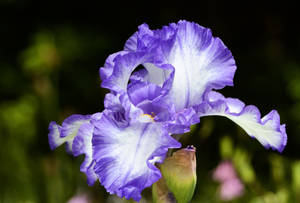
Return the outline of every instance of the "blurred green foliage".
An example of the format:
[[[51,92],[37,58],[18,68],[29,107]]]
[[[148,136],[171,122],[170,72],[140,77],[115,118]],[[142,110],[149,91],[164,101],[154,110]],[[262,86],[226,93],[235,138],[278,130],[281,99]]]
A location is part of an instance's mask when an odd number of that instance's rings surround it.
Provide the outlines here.
[[[162,7],[148,10],[103,5],[101,2],[96,3],[88,2],[77,4],[58,1],[47,1],[43,2],[31,0],[20,1],[6,0],[0,2],[0,23],[1,27],[0,38],[0,155],[0,202],[6,203],[25,202],[59,203],[66,202],[75,195],[85,194],[91,202],[131,202],[113,196],[109,196],[98,181],[93,187],[87,187],[85,175],[78,170],[84,157],[74,158],[66,153],[63,146],[52,152],[49,147],[47,138],[49,122],[53,120],[59,123],[72,113],[87,114],[103,110],[103,98],[107,91],[99,87],[100,81],[97,69],[102,66],[108,55],[122,49],[124,41],[136,30],[138,25],[144,22],[149,23],[151,28],[158,28],[168,23],[183,19],[191,20],[213,29],[214,35],[219,36],[234,54],[238,66],[234,88],[225,88],[222,92],[228,96],[240,98],[248,104],[258,105],[263,115],[273,109],[278,109],[282,123],[287,123],[288,145],[282,154],[265,149],[237,126],[224,118],[209,117],[201,119],[201,123],[192,127],[191,133],[181,136],[182,146],[193,145],[197,148],[197,187],[192,202],[222,202],[217,193],[219,185],[211,177],[213,169],[223,160],[231,160],[246,188],[243,196],[230,202],[273,203],[300,202],[300,139],[298,135],[300,128],[300,39],[293,13],[282,4],[277,8],[264,9],[260,2],[261,7],[250,7],[237,10],[229,4],[210,1],[200,6],[216,9],[200,9],[196,8],[182,9],[182,5]],[[143,192],[143,202],[149,202],[151,198],[150,188]]]

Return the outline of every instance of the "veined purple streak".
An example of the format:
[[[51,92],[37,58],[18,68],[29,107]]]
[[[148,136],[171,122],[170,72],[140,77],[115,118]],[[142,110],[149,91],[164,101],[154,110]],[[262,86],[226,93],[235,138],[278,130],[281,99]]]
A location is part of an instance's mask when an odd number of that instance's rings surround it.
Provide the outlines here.
[[[240,100],[233,98],[227,98],[215,91],[227,86],[232,86],[236,66],[232,54],[219,38],[213,37],[210,29],[205,28],[195,23],[186,21],[179,21],[177,24],[173,23],[158,30],[150,30],[147,24],[140,25],[138,29],[127,41],[123,50],[109,56],[100,71],[102,87],[111,90],[104,99],[105,108],[103,112],[90,115],[73,115],[64,120],[61,126],[52,121],[49,126],[49,143],[52,150],[66,142],[67,146],[67,151],[75,156],[85,153],[85,159],[80,168],[87,176],[88,184],[92,186],[98,178],[108,192],[129,199],[140,200],[142,190],[150,186],[160,178],[161,174],[155,163],[162,163],[169,148],[180,148],[181,144],[170,135],[188,132],[191,125],[200,122],[200,117],[207,116],[223,116],[228,118],[244,129],[247,134],[256,139],[266,148],[271,148],[280,152],[284,149],[287,141],[285,126],[280,124],[280,116],[275,109],[262,118],[258,109],[251,105],[247,106]]]

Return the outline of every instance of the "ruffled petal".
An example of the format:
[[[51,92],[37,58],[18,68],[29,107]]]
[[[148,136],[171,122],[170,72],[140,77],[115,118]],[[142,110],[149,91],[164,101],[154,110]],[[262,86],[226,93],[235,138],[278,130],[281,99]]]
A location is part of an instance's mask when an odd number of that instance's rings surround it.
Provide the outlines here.
[[[83,123],[88,123],[90,119],[90,115],[84,116],[75,114],[71,116],[64,120],[64,121],[61,127],[53,121],[49,123],[49,132],[48,136],[50,147],[53,150],[59,146],[64,143],[66,143],[66,149],[69,153],[73,153],[72,148],[73,141],[80,127]]]
[[[72,147],[73,149],[73,154],[74,156],[78,156],[82,154],[85,154],[85,158],[83,163],[82,163],[79,170],[87,175],[87,179],[88,185],[92,186],[97,179],[97,176],[93,170],[95,163],[93,160],[92,154],[92,139],[94,128],[94,126],[89,122],[90,123],[85,123],[81,125],[76,136],[74,138]],[[100,113],[96,113],[91,116],[91,120],[98,120],[101,118],[102,114]]]
[[[117,93],[121,93],[126,91],[130,76],[136,67],[141,64],[146,60],[145,58],[147,57],[145,53],[142,52],[138,53],[129,53],[122,56],[118,55],[115,59],[115,64],[113,68],[113,71],[110,77],[108,77],[102,82],[101,86]]]
[[[60,137],[61,131],[61,126],[60,126],[53,121],[51,122],[50,122],[48,130],[49,130],[48,138],[49,142],[49,143],[51,150],[53,150],[55,149],[66,141],[66,138],[62,138]]]
[[[150,30],[146,24],[142,24],[144,25],[139,26],[139,31],[129,38],[125,45],[125,51],[111,55],[107,60],[105,65],[100,72],[104,72],[102,79],[102,87],[107,88],[116,93],[121,93],[127,91],[127,86],[130,80],[148,81],[154,84],[158,85],[164,89],[165,94],[171,87],[174,75],[174,68],[171,64],[163,63],[160,42],[157,38],[153,36],[153,32]],[[139,65],[143,65],[145,69],[139,70],[134,72]]]
[[[111,114],[109,115],[114,118],[114,121],[116,125],[123,128],[123,127],[127,127],[131,121],[136,119],[139,120],[140,115],[143,114],[143,110],[137,107],[133,104],[129,98],[128,93],[124,92],[120,94],[114,94],[110,93],[106,95],[104,103],[105,107],[108,111],[107,110],[107,114]]]
[[[120,197],[124,197],[128,199],[132,198],[138,202],[141,198],[141,191],[145,188],[150,186],[160,178],[161,174],[154,164],[158,162],[161,163],[165,157],[166,153],[169,148],[177,148],[182,145],[174,139],[168,134],[160,123],[152,122],[138,122],[137,120],[133,122],[126,128],[121,128],[115,124],[114,119],[108,114],[104,113],[102,117],[99,121],[93,123],[95,127],[94,133],[92,141],[93,145],[93,156],[96,161],[94,169],[99,178],[102,185],[112,194],[116,194]]]
[[[166,129],[167,129],[169,133],[174,134],[180,134],[189,132],[190,130],[191,125],[193,125],[200,122],[199,116],[198,116],[193,108],[188,108],[174,114],[173,114],[171,119],[165,122]]]
[[[71,153],[73,152],[72,147],[73,140],[82,124],[87,123],[89,123],[90,119],[90,115],[82,115],[74,114],[64,120],[62,124],[61,132],[60,137],[62,138],[66,138],[66,148],[67,152]]]
[[[117,52],[113,54],[112,54],[107,58],[103,67],[99,69],[99,71],[100,77],[102,81],[108,78],[108,77],[112,75],[113,71],[114,64],[114,60],[117,56],[126,54],[128,52],[124,51],[121,51]]]
[[[202,101],[202,97],[205,91],[209,89],[220,89],[228,85],[233,85],[233,77],[236,69],[235,62],[230,52],[220,39],[212,37],[211,31],[194,23],[184,21],[180,21],[177,25],[177,31],[176,38],[172,47],[168,53],[165,53],[166,57],[166,62],[174,66],[175,70],[175,75],[174,80],[170,94],[174,101],[176,102],[175,105],[178,110],[198,104]]]
[[[205,116],[223,116],[228,118],[233,121],[246,131],[251,137],[255,138],[267,149],[271,147],[272,149],[277,151],[282,152],[286,145],[287,141],[287,135],[285,129],[285,124],[281,125],[279,115],[276,110],[273,110],[268,114],[262,118],[260,113],[258,109],[253,105],[245,106],[245,104],[238,99],[228,98],[222,97],[224,96],[219,93],[211,91],[207,95],[206,102],[194,108],[200,117]]]
[[[164,89],[159,86],[151,83],[138,81],[136,81],[129,84],[128,91],[128,95],[131,102],[137,107],[141,109],[142,109],[145,114],[148,114],[155,118],[156,121],[164,121],[170,119],[171,115],[176,112],[173,103],[169,100],[166,98],[164,98]]]
[[[124,50],[129,51],[136,51],[137,47],[137,44],[138,32],[135,32],[126,42],[124,48]]]
[[[137,52],[132,52],[122,55],[118,55],[114,60],[114,65],[113,70],[110,76],[105,78],[102,83],[101,87],[109,89],[116,94],[120,94],[126,92],[128,87],[128,83],[135,80],[142,81],[149,81],[154,84],[158,85],[163,88],[163,93],[166,94],[171,87],[173,80],[174,73],[174,69],[171,65],[167,64],[161,64],[157,59],[158,54],[155,52],[158,51],[154,49],[152,50],[143,51]],[[135,72],[133,71],[140,65],[142,65],[146,68]]]
[[[162,88],[154,84],[145,82],[137,82],[139,81],[135,82],[130,84],[129,83],[128,92],[130,99],[135,106],[136,104],[136,106],[147,101],[151,102],[152,101],[156,98],[161,95]]]
[[[90,120],[99,120],[101,117],[101,113],[95,113],[97,114],[82,116],[84,115],[73,115],[69,117],[63,122],[62,126],[57,125],[55,122],[51,122],[49,126],[49,136],[48,134],[50,147],[53,151],[57,147],[66,142],[66,147],[67,151],[75,156],[78,156],[85,153],[85,158],[83,163],[81,164],[80,171],[85,173],[87,176],[87,180],[89,185],[93,185],[97,178],[97,177],[93,169],[95,163],[92,158],[92,138],[94,127],[90,122]]]
[[[235,62],[231,53],[219,38],[214,38],[210,29],[205,28],[195,23],[184,21],[180,21],[176,24],[173,23],[168,26],[164,26],[161,30],[147,31],[148,27],[144,25],[140,27],[135,39],[137,45],[137,49],[145,50],[145,46],[152,50],[154,43],[160,44],[157,53],[158,57],[162,64],[168,64],[175,68],[174,80],[169,94],[174,102],[177,111],[188,108],[201,103],[205,92],[213,89],[220,89],[228,85],[233,85],[233,77],[236,69]],[[148,81],[157,84],[163,84],[170,73],[168,70],[159,69],[151,64],[144,64],[148,72]]]

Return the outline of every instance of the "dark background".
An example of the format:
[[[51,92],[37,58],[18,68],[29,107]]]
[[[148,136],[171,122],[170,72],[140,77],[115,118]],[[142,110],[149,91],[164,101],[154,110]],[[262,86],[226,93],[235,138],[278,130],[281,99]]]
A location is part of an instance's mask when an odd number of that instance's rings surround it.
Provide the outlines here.
[[[48,145],[47,135],[49,122],[54,120],[60,123],[72,113],[89,114],[103,110],[103,98],[107,90],[101,89],[98,70],[103,64],[108,55],[121,50],[128,37],[136,31],[139,24],[146,23],[153,29],[157,29],[164,25],[183,19],[211,28],[214,36],[219,36],[233,54],[238,68],[235,75],[234,87],[227,87],[221,91],[227,96],[239,98],[247,104],[255,104],[261,111],[263,116],[273,109],[277,109],[281,116],[281,122],[287,124],[288,143],[285,151],[281,154],[263,148],[257,141],[250,138],[235,124],[224,118],[203,118],[200,124],[194,126],[192,132],[182,139],[183,145],[192,144],[197,147],[198,179],[194,201],[218,202],[222,201],[217,197],[218,184],[212,180],[211,173],[221,160],[228,159],[232,161],[245,185],[245,194],[232,202],[271,202],[275,199],[281,202],[293,202],[300,201],[299,193],[300,189],[300,138],[298,134],[300,125],[300,45],[299,16],[296,5],[285,2],[271,4],[253,1],[239,5],[233,3],[212,1],[185,2],[138,2],[68,1],[0,0],[0,162],[0,202],[65,202],[76,194],[87,195],[93,202],[105,202],[108,195],[99,183],[92,187],[87,187],[84,174],[80,173],[79,167],[84,157],[74,158],[66,154],[63,147],[51,152]],[[151,198],[149,190],[145,190],[144,197]]]

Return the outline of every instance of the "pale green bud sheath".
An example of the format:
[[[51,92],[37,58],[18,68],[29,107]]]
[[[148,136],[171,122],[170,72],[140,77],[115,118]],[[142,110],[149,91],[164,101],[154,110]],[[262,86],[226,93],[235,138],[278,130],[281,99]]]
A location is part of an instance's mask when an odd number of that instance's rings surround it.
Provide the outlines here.
[[[174,152],[172,156],[167,158],[161,166],[161,171],[166,184],[169,190],[172,192],[178,203],[185,203],[189,202],[192,198],[195,189],[197,177],[196,176],[196,158],[195,153],[196,149],[192,146],[188,146],[187,148],[178,150],[179,151]]]

